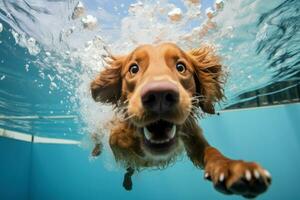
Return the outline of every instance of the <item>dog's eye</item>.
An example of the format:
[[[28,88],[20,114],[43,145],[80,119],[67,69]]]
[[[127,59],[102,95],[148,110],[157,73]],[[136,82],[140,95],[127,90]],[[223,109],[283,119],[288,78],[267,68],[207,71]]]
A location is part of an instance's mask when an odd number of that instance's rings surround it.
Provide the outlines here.
[[[182,63],[177,63],[176,66],[177,71],[181,73],[184,73],[186,70],[186,66]]]
[[[133,75],[135,75],[137,72],[138,74],[139,68],[137,64],[132,64],[129,69],[129,72]]]

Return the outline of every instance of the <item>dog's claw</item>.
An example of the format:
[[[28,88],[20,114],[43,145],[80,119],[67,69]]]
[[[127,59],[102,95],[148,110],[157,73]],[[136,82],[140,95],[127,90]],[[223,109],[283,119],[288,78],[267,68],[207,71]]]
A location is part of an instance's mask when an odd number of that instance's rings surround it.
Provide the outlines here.
[[[223,182],[225,178],[225,177],[224,173],[220,173],[222,174],[219,176],[219,182]]]
[[[211,178],[208,172],[205,172],[204,177],[206,180],[211,180]]]
[[[251,181],[252,176],[250,171],[248,170],[246,170],[245,175],[245,177],[247,181]]]
[[[253,174],[254,172],[254,177],[257,179],[261,178],[260,177],[260,173],[256,170],[254,170]]]
[[[264,169],[264,173],[269,184],[271,183],[272,179],[271,175],[269,171]]]
[[[227,189],[225,183],[225,175],[224,173],[220,173],[222,174],[220,175],[218,180],[216,184],[214,184],[215,189],[222,193],[227,194],[232,194],[232,192]]]
[[[271,178],[271,175],[269,171],[265,169],[264,168],[264,172],[267,177]]]

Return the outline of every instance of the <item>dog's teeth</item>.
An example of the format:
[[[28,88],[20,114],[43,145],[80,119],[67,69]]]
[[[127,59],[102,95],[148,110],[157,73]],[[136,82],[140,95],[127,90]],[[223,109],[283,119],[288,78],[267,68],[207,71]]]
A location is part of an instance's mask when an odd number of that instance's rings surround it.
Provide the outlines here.
[[[173,125],[171,131],[168,132],[168,137],[169,139],[173,139],[176,133],[176,125]]]
[[[146,128],[148,127],[144,127],[143,130],[145,138],[149,141],[154,144],[160,144],[169,142],[172,138],[173,139],[176,133],[176,127],[177,126],[173,125],[171,130],[166,134],[168,134],[168,138],[167,138],[163,140],[156,140],[152,139],[152,133]]]
[[[150,142],[156,144],[161,144],[166,143],[170,141],[170,139],[160,140],[155,140],[149,139]]]
[[[145,137],[146,137],[146,139],[151,141],[152,135],[150,131],[145,127],[143,129]]]
[[[152,143],[157,144],[158,142],[159,141],[151,140],[149,141]]]

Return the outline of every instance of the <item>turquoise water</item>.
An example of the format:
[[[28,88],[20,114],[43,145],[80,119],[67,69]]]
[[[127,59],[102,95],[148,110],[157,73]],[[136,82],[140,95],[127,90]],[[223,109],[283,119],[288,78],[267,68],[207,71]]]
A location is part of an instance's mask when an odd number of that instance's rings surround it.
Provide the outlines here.
[[[215,191],[210,183],[203,178],[203,171],[195,168],[187,158],[182,158],[175,164],[164,170],[147,170],[133,176],[133,188],[130,193],[122,188],[124,171],[108,165],[108,161],[104,156],[91,162],[88,158],[90,151],[77,146],[71,145],[44,144],[28,143],[4,138],[0,138],[0,199],[27,199],[34,200],[43,199],[48,200],[79,199],[89,199],[93,200],[100,199],[145,199],[149,200],[156,199],[172,199],[177,200],[186,199],[190,200],[199,199],[211,200],[226,199],[243,199],[237,196],[226,196]],[[205,131],[206,138],[228,156],[238,159],[254,160],[260,163],[272,173],[273,181],[271,186],[267,192],[256,199],[267,200],[295,200],[300,198],[300,192],[298,187],[300,162],[300,139],[299,132],[300,104],[295,104],[242,111],[225,112],[220,115],[205,119],[200,123]]]
[[[214,2],[209,0],[202,1],[201,5],[192,6],[184,1],[145,1],[132,5],[135,1],[82,0],[85,8],[85,15],[89,14],[97,19],[96,25],[86,29],[81,17],[74,19],[74,11],[77,1],[63,1],[33,0],[25,1],[1,0],[0,5],[0,22],[3,28],[0,32],[0,128],[16,131],[37,136],[70,139],[82,141],[82,147],[19,143],[1,138],[0,153],[1,162],[0,171],[6,171],[12,163],[11,173],[3,175],[3,180],[7,180],[7,185],[1,182],[0,196],[9,197],[12,188],[19,191],[20,196],[5,199],[21,199],[24,195],[31,199],[73,199],[111,197],[162,199],[161,197],[176,199],[212,199],[233,198],[220,195],[212,189],[211,185],[202,180],[202,173],[192,167],[186,159],[165,171],[152,171],[143,173],[134,178],[137,183],[133,193],[126,193],[121,187],[123,172],[116,167],[109,153],[95,161],[89,161],[87,148],[82,148],[90,145],[86,138],[92,133],[99,130],[112,113],[109,107],[95,103],[90,96],[88,87],[90,82],[103,66],[103,57],[109,53],[120,54],[128,52],[137,45],[143,43],[156,43],[160,41],[174,41],[186,50],[207,43],[214,45],[218,53],[222,57],[225,68],[229,75],[225,88],[227,99],[219,105],[219,109],[243,101],[238,95],[283,80],[299,81],[300,57],[300,0],[265,0],[224,1],[224,8],[216,12],[212,21],[215,26],[203,35],[203,31],[207,26],[206,8],[213,7]],[[298,177],[295,169],[299,169],[300,162],[295,152],[299,152],[299,125],[295,119],[299,119],[299,104],[273,110],[241,111],[204,119],[202,126],[207,133],[208,140],[229,155],[259,161],[272,171],[275,180],[270,192],[261,199],[296,199],[300,197],[295,187]],[[182,19],[178,22],[171,22],[167,12],[179,7],[182,11]],[[284,176],[280,167],[285,164],[288,177]],[[27,177],[21,170],[29,171],[33,178]],[[15,181],[12,177],[17,170],[20,174]],[[11,153],[9,159],[3,152]],[[62,177],[67,172],[65,183]],[[176,188],[183,188],[180,192]],[[185,168],[188,172],[185,177]],[[18,163],[24,163],[24,167]]]

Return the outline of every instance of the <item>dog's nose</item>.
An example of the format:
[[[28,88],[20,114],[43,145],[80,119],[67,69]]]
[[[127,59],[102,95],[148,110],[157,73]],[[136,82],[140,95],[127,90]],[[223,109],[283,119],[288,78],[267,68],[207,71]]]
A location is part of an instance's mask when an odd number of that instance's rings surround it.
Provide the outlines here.
[[[145,109],[156,113],[161,114],[166,112],[171,109],[178,103],[179,99],[179,93],[178,89],[176,85],[168,81],[156,81],[147,84],[142,88],[141,95],[142,103]]]

